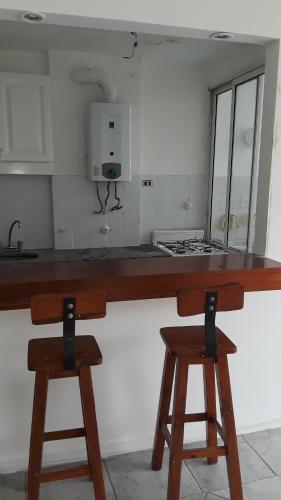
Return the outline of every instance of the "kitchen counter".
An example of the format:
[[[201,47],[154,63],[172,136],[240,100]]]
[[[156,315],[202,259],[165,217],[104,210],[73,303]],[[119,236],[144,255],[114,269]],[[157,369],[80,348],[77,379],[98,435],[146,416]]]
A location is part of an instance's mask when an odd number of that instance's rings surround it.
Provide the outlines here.
[[[204,287],[233,282],[238,282],[244,285],[246,291],[276,290],[281,288],[281,263],[252,254],[236,254],[229,254],[182,257],[172,257],[163,255],[159,258],[149,256],[133,258],[100,258],[57,261],[53,260],[41,261],[15,261],[3,262],[0,266],[0,310],[26,308],[30,307],[30,299],[33,295],[45,293],[72,292],[95,287],[105,289],[108,301],[114,301],[174,297],[180,289],[199,287]]]
[[[33,264],[53,262],[82,262],[93,261],[101,259],[129,259],[144,258],[163,257],[167,256],[167,253],[151,244],[144,244],[139,246],[114,247],[79,249],[48,249],[24,250],[24,252],[30,252],[38,254],[38,257],[29,259],[25,259],[19,260],[10,258],[4,259],[0,259],[0,265],[3,264],[7,265],[7,262],[28,263]]]

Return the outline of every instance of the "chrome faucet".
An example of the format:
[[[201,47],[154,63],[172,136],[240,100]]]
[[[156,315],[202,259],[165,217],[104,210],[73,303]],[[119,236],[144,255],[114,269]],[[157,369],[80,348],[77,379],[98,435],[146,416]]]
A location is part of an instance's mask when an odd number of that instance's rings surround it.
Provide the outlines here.
[[[16,219],[11,225],[9,229],[8,239],[8,243],[7,248],[13,250],[21,250],[22,245],[22,241],[18,241],[16,246],[15,247],[12,243],[12,235],[15,225],[19,225],[18,226],[20,229],[22,225],[20,220]]]

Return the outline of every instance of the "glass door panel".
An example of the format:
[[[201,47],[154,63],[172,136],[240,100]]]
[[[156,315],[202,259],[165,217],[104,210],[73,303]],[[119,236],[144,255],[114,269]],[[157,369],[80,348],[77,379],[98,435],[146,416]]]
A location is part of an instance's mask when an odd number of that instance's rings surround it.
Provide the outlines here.
[[[229,90],[216,96],[216,107],[215,130],[213,165],[212,209],[211,216],[211,239],[224,243],[225,237],[225,233],[227,198],[228,175],[229,155],[230,132],[231,120],[232,94],[232,90]]]
[[[255,237],[256,215],[257,196],[258,180],[259,169],[260,151],[261,138],[262,118],[262,111],[264,92],[265,75],[263,74],[258,77],[257,103],[256,114],[255,135],[255,139],[253,165],[252,182],[252,186],[250,208],[249,230],[248,239],[248,251],[251,252],[253,251]]]
[[[250,211],[251,193],[252,176],[254,153],[257,94],[257,78],[245,83],[238,85],[236,89],[235,114],[233,141],[232,162],[232,171],[230,189],[229,220],[228,235],[228,245],[243,251],[247,251],[248,245],[248,235]]]

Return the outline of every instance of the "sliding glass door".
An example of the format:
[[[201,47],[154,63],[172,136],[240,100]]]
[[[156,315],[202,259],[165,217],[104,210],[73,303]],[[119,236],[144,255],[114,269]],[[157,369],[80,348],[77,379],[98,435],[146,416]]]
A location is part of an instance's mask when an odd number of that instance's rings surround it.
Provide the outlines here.
[[[234,80],[226,85],[215,90],[213,94],[212,151],[210,193],[209,234],[210,239],[218,241],[222,244],[245,252],[252,250],[254,238],[257,184],[260,144],[261,122],[264,81],[264,76],[259,70]]]

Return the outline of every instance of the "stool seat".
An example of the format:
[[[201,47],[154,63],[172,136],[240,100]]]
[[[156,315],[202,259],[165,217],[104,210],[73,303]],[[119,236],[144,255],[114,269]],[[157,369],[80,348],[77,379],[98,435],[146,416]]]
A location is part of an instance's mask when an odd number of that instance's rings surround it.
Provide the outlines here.
[[[54,337],[52,338],[33,339],[29,341],[28,348],[28,369],[32,371],[63,370],[63,337]],[[102,356],[98,344],[93,336],[88,335],[86,336],[77,336],[75,343],[76,348],[75,369],[85,366],[89,366],[100,365],[102,362]]]
[[[179,327],[167,327],[160,329],[161,336],[169,352],[178,356],[185,356],[190,358],[195,357],[204,357],[206,351],[205,334],[205,326],[181,326]],[[217,347],[217,355],[224,355],[236,353],[237,349],[235,345],[217,326],[215,329],[216,333]]]

